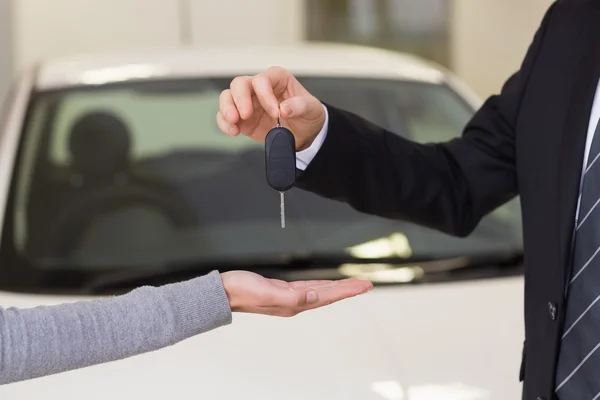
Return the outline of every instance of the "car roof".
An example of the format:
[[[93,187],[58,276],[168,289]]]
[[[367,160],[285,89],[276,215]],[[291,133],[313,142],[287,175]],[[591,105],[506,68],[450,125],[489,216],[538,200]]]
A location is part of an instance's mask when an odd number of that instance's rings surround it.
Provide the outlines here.
[[[103,84],[135,80],[211,77],[227,77],[257,73],[271,66],[281,66],[298,75],[311,76],[342,76],[372,78],[387,78],[439,83],[445,80],[446,71],[433,63],[413,55],[381,49],[354,45],[326,43],[300,43],[302,44],[279,46],[259,46],[207,48],[187,48],[130,52],[100,53],[53,59],[42,62],[38,65],[35,82],[36,89],[53,89],[76,85]]]

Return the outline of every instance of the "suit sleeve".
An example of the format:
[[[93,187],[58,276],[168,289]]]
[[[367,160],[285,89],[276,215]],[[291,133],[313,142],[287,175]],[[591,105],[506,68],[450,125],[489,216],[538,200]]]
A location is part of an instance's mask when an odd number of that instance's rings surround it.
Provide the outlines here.
[[[457,236],[466,236],[472,232],[484,216],[518,194],[515,159],[515,127],[521,100],[531,70],[540,48],[553,6],[547,11],[518,71],[505,82],[500,93],[489,97],[457,138],[444,143],[424,144],[416,143],[384,129],[354,114],[326,104],[329,114],[329,123],[327,135],[318,152],[304,171],[299,171],[297,186],[324,197],[345,202],[358,211],[389,218],[409,221]]]

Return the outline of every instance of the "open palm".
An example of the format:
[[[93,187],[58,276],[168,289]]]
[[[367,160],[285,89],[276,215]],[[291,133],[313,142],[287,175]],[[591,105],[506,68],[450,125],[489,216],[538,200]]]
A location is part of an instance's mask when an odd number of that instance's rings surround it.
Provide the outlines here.
[[[370,282],[353,278],[335,281],[321,280],[289,282],[275,279],[269,279],[248,271],[230,271],[222,274],[223,283],[230,300],[232,311],[290,317],[304,311],[328,305],[341,300],[368,292],[373,287]]]

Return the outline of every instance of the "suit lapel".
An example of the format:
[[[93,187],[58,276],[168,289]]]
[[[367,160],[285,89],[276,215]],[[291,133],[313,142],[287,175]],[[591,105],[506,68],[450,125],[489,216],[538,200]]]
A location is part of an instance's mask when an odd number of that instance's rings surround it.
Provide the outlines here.
[[[579,59],[570,95],[569,107],[562,135],[559,164],[560,168],[558,183],[559,203],[559,254],[561,262],[561,267],[565,267],[565,272],[569,270],[572,239],[582,165],[589,121],[594,97],[600,76],[600,10],[599,3],[589,2],[586,6],[582,6],[577,20],[581,21],[580,40],[573,44],[579,47],[578,55]]]

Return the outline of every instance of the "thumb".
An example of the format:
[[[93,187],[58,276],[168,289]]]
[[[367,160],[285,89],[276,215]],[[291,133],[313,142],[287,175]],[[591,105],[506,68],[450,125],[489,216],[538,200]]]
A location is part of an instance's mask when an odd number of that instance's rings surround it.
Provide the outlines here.
[[[316,290],[307,288],[302,290],[296,290],[297,306],[303,307],[317,302],[319,298],[318,292]]]
[[[318,294],[319,293],[315,290],[309,290],[306,294],[306,303],[309,304],[317,302],[319,297]]]
[[[305,116],[310,110],[311,103],[311,98],[307,96],[296,96],[283,101],[280,105],[280,112],[281,117],[286,118],[299,118]]]

